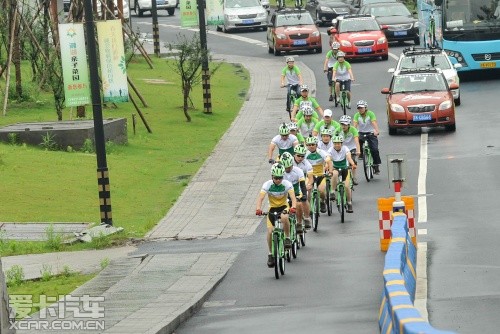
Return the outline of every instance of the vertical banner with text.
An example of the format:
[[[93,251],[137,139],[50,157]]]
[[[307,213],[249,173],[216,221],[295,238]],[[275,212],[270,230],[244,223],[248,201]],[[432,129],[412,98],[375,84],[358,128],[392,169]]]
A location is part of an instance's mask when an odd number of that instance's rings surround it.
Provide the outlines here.
[[[122,25],[121,20],[108,20],[96,22],[98,38],[102,85],[103,85],[103,102],[128,102],[128,88],[126,68],[123,40]]]
[[[181,27],[189,27],[198,26],[199,24],[198,17],[197,0],[180,0]]]
[[[65,103],[66,107],[82,106],[91,103],[91,99],[89,77],[84,30],[83,23],[69,23],[65,24],[59,24],[61,56],[65,97]]]
[[[206,19],[207,25],[224,25],[224,21],[223,0],[206,0]]]

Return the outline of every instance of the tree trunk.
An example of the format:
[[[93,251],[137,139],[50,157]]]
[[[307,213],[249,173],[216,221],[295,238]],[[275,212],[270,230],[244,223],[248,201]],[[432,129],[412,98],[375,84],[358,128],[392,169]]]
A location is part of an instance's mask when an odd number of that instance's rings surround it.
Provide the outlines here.
[[[15,69],[16,83],[16,94],[19,100],[23,96],[22,83],[21,65],[20,44],[19,33],[20,23],[17,17],[14,24],[14,33],[12,61],[14,65]]]
[[[188,83],[184,83],[183,98],[184,102],[183,104],[183,108],[184,114],[187,120],[187,122],[191,122],[191,118],[188,112],[188,103],[189,99],[190,87]]]

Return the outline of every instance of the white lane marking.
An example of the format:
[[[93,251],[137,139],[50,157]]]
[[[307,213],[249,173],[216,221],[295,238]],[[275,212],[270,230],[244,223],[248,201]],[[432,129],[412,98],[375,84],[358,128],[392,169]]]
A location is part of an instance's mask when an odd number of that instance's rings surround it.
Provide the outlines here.
[[[428,291],[427,268],[427,242],[418,242],[417,249],[417,270],[416,288],[414,305],[420,313],[423,318],[428,321],[427,299]],[[427,166],[428,152],[427,146],[428,134],[424,132],[421,136],[420,149],[420,159],[418,181],[418,214],[417,223],[422,224],[427,222],[427,212],[426,189]],[[418,229],[418,235],[427,235],[427,229]]]
[[[427,229],[418,229],[417,231],[418,235],[427,235]]]

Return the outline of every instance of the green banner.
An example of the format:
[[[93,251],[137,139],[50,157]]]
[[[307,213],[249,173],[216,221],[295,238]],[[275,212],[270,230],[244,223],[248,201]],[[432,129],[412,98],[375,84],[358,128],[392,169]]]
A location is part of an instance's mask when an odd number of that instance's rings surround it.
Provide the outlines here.
[[[188,27],[199,26],[198,17],[197,0],[180,0],[180,4],[181,24],[182,27]]]
[[[90,85],[89,78],[84,30],[82,23],[69,23],[65,24],[59,24],[61,56],[65,97],[65,103],[66,107],[82,106],[91,103]]]
[[[109,20],[105,21],[100,21],[96,23],[97,29],[101,71],[101,75],[103,94],[103,102],[128,102],[129,98],[125,58],[124,51],[122,25],[121,20]]]
[[[206,19],[207,25],[224,25],[224,21],[223,0],[206,0]]]

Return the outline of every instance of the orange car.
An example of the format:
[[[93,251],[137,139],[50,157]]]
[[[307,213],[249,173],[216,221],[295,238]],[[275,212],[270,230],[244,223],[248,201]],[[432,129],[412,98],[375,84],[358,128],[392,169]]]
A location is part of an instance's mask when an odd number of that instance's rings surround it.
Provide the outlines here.
[[[444,126],[447,131],[456,131],[455,114],[455,108],[453,96],[450,89],[457,89],[458,85],[455,83],[448,84],[446,79],[440,69],[432,68],[414,69],[401,70],[394,73],[391,83],[390,88],[383,88],[381,93],[387,95],[387,114],[389,135],[395,135],[398,129],[416,127],[429,127]]]
[[[268,52],[278,56],[284,51],[289,51],[304,50],[315,51],[322,54],[322,46],[321,35],[313,19],[308,11],[295,9],[285,9],[274,12],[271,17],[270,22],[268,25],[267,34]]]
[[[388,41],[382,29],[379,25],[375,18],[370,15],[347,15],[332,21],[333,25],[327,33],[331,36],[330,41],[330,45],[335,41],[341,44],[340,48],[346,55],[345,59],[364,58],[377,58],[381,57],[382,60],[388,60]]]

